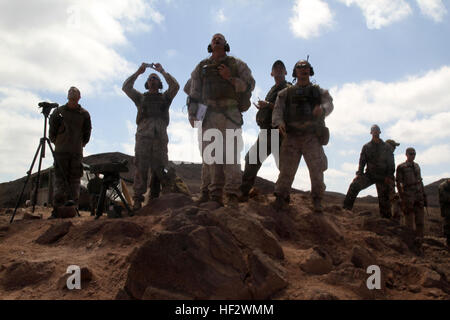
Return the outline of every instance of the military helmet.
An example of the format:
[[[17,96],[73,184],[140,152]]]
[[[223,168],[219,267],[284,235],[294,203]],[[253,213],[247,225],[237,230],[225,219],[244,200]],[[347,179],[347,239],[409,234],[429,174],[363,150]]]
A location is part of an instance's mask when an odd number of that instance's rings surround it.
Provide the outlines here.
[[[310,69],[310,76],[313,76],[314,74],[314,70],[310,63],[306,60],[299,60],[295,65],[293,69],[292,77],[295,78],[297,77],[295,71],[297,67],[308,66]]]
[[[394,148],[400,145],[400,143],[398,143],[394,140],[390,139],[386,140],[385,142],[389,144]]]
[[[376,132],[381,133],[380,127],[376,124],[375,124],[371,126],[370,134],[371,132],[371,134]]]
[[[155,77],[159,80],[159,84],[158,88],[161,89],[163,88],[162,82],[159,76],[155,73],[151,73],[148,77],[146,81],[144,87],[145,85],[145,89],[149,90],[148,83],[148,79],[149,81],[150,77]]]

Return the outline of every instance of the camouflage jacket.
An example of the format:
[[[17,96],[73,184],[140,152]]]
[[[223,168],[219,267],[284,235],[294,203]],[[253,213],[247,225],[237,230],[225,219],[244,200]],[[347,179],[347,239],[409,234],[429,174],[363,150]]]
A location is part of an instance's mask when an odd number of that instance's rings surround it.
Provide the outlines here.
[[[380,181],[387,177],[393,177],[395,170],[395,163],[394,156],[392,150],[385,142],[380,139],[380,143],[376,143],[372,140],[363,146],[360,156],[358,171],[356,173],[357,175],[361,175],[364,173],[364,169],[366,166],[365,173],[373,179]]]
[[[227,117],[231,119],[235,122],[241,122],[241,115],[237,101],[231,99],[224,101],[216,101],[212,100],[204,101],[205,100],[203,96],[204,92],[202,74],[202,70],[206,63],[214,63],[219,64],[230,58],[230,56],[226,56],[218,61],[212,61],[211,58],[202,60],[191,73],[190,86],[189,88],[185,87],[188,91],[190,98],[205,104],[212,109],[216,109],[223,110]],[[236,76],[233,76],[234,89],[236,93],[252,92],[255,86],[255,81],[249,68],[246,63],[239,59],[232,57],[233,59]]]
[[[414,162],[405,161],[397,166],[396,177],[397,187],[404,191],[423,191],[423,185],[420,168],[418,164]]]
[[[274,84],[265,97],[265,101],[269,102],[273,106],[269,106],[259,109],[256,115],[256,121],[259,126],[264,129],[268,129],[272,128],[271,123],[272,125],[272,119],[273,107],[276,101],[277,96],[279,92],[287,87],[293,85],[285,80],[284,82],[279,85]]]
[[[273,112],[272,117],[272,126],[277,129],[280,124],[286,125],[285,121],[285,117],[287,113],[286,107],[287,105],[286,100],[288,92],[288,88],[285,88],[278,93]],[[320,105],[324,112],[325,117],[329,115],[334,109],[333,100],[331,96],[328,91],[319,87],[320,92],[321,96],[321,105]],[[298,87],[298,84],[294,85]]]
[[[157,119],[153,117],[140,117],[139,115],[143,113],[144,104],[145,100],[151,98],[148,92],[143,94],[134,88],[134,84],[138,76],[137,74],[134,74],[125,80],[122,89],[135,104],[138,111],[138,115],[136,120],[137,124],[137,135],[148,136],[160,135],[165,133],[168,123],[168,119]],[[175,78],[166,72],[161,73],[170,87],[167,90],[161,94],[154,94],[155,99],[160,99],[164,101],[168,108],[169,108],[179,89],[179,85]]]
[[[55,109],[52,113],[49,120],[49,140],[55,144],[55,152],[63,152],[83,155],[83,147],[89,142],[92,128],[89,112],[79,105],[74,109],[69,108],[66,104]]]

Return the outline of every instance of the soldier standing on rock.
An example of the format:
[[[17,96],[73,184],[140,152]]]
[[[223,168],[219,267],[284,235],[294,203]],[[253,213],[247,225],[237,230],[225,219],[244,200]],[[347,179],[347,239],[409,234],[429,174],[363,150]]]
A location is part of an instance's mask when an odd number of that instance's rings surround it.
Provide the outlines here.
[[[302,156],[304,156],[309,171],[311,182],[311,195],[315,213],[322,213],[323,208],[321,202],[325,188],[323,172],[327,169],[327,159],[322,146],[328,144],[329,133],[325,125],[324,118],[332,112],[333,108],[332,99],[328,92],[310,82],[310,76],[314,75],[314,70],[308,61],[300,60],[295,64],[292,76],[297,80],[296,84],[280,91],[276,100],[272,118],[272,124],[274,128],[278,128],[283,139],[280,154],[280,162],[279,167],[280,171],[274,192],[276,199],[273,205],[276,209],[286,208],[289,202],[290,190]]]
[[[191,75],[191,82],[189,97],[191,103],[202,103],[208,107],[206,114],[202,122],[202,133],[207,131],[214,132],[219,131],[223,139],[221,144],[222,152],[220,159],[214,159],[212,163],[207,163],[205,156],[205,149],[210,143],[203,140],[202,149],[203,169],[208,170],[208,174],[202,174],[202,180],[210,176],[209,193],[210,198],[219,205],[223,205],[223,190],[227,199],[226,205],[233,208],[238,208],[239,187],[241,182],[240,161],[241,136],[242,116],[241,112],[245,111],[250,105],[250,97],[255,85],[255,81],[252,76],[251,71],[243,61],[226,54],[231,50],[223,34],[215,34],[208,47],[211,57],[203,60],[197,65]],[[189,115],[195,115],[197,111],[189,107]],[[235,134],[227,140],[227,131]],[[207,185],[207,181],[202,181],[202,186]],[[208,201],[206,197],[200,200]]]
[[[249,193],[255,182],[257,174],[263,163],[272,152],[271,142],[272,116],[273,110],[278,93],[282,90],[291,85],[291,84],[284,79],[287,73],[284,63],[280,60],[278,60],[273,63],[271,74],[275,81],[275,83],[270,90],[264,100],[259,100],[257,104],[258,111],[256,115],[256,121],[261,130],[259,134],[256,142],[245,156],[245,167],[240,188],[242,201],[247,201]],[[280,136],[278,150],[274,155],[278,166],[278,158],[279,152],[281,145],[282,139]],[[257,158],[255,163],[251,162],[250,156],[252,149],[255,153]],[[260,155],[260,149],[264,144],[266,152],[262,155]]]
[[[381,131],[378,125],[372,125],[370,132],[372,136],[372,140],[363,146],[360,156],[359,167],[356,176],[349,187],[343,206],[344,209],[350,210],[353,208],[354,202],[359,192],[375,183],[377,189],[379,205],[380,215],[385,218],[391,218],[390,193],[394,184],[393,176],[395,171],[394,155],[391,147],[380,138]],[[366,166],[366,172],[363,171]]]
[[[389,190],[390,195],[389,197],[391,206],[392,218],[396,222],[400,223],[402,215],[401,209],[400,196],[395,191],[395,184],[391,184],[390,187],[390,192]],[[392,152],[394,153],[396,148],[401,144],[399,142],[398,144],[395,140],[389,139],[385,141],[387,145],[391,147]],[[394,181],[394,177],[392,177],[393,182]]]
[[[439,185],[439,198],[441,213],[441,215],[444,219],[444,234],[446,237],[447,246],[449,246],[450,248],[450,179],[447,179]]]
[[[168,142],[167,127],[169,123],[169,108],[179,89],[179,85],[175,78],[165,71],[160,63],[152,64],[148,64],[142,63],[138,70],[124,82],[122,89],[135,104],[137,108],[137,115],[136,120],[137,126],[135,150],[135,165],[136,167],[133,186],[134,192],[133,198],[134,202],[133,209],[136,210],[140,209],[144,200],[144,195],[147,190],[148,170],[151,169],[153,175],[151,189],[151,198],[159,196],[161,184],[164,189],[167,184],[166,174],[165,170],[168,164]],[[159,92],[163,87],[162,81],[156,73],[151,73],[145,83],[145,87],[148,91],[143,94],[133,87],[137,77],[145,72],[146,67],[150,67],[163,75],[169,87],[164,93]]]
[[[68,92],[68,103],[55,109],[51,115],[49,121],[49,140],[55,144],[55,166],[61,165],[60,171],[57,167],[55,173],[55,192],[54,196],[52,218],[58,217],[57,208],[61,206],[68,200],[72,200],[77,207],[80,191],[80,179],[83,174],[82,160],[83,158],[83,149],[90,139],[91,131],[92,127],[89,112],[83,108],[78,103],[81,97],[79,89],[75,87],[71,87]],[[69,183],[70,190],[67,190],[64,179]]]
[[[406,154],[407,160],[403,163],[397,166],[396,178],[397,186],[405,216],[405,225],[412,230],[414,230],[414,224],[417,238],[422,239],[424,234],[424,206],[426,206],[426,198],[419,165],[413,161],[415,160],[416,153],[415,149],[410,147],[406,149]]]

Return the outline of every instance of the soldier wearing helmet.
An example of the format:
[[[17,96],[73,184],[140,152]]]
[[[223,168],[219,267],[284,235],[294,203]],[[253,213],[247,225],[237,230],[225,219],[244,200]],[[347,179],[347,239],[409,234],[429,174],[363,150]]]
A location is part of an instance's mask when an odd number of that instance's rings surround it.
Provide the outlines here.
[[[358,194],[361,190],[365,189],[374,184],[376,185],[378,196],[380,215],[385,218],[391,218],[390,192],[394,183],[393,177],[395,170],[395,166],[394,157],[391,146],[383,141],[380,137],[381,131],[378,125],[374,124],[371,128],[370,132],[372,136],[372,140],[363,146],[360,156],[359,165],[356,175],[349,187],[344,201],[343,208],[350,210],[353,208],[354,202]]]
[[[277,209],[282,209],[288,207],[290,190],[302,156],[304,156],[310,174],[311,184],[311,196],[315,213],[321,214],[323,210],[321,202],[325,188],[323,172],[327,169],[327,158],[322,147],[328,143],[329,134],[323,119],[333,111],[332,99],[327,90],[322,89],[310,82],[310,76],[314,75],[314,70],[308,61],[300,60],[294,65],[293,76],[296,81],[295,85],[285,88],[278,93],[272,117],[272,126],[278,129],[283,138],[280,153],[279,174],[274,193],[276,197],[273,206]]]
[[[135,104],[137,108],[137,113],[136,122],[137,126],[135,150],[135,165],[136,167],[133,186],[134,192],[133,198],[134,202],[133,209],[136,210],[140,209],[144,200],[144,195],[147,190],[148,172],[151,168],[152,175],[150,188],[151,192],[150,198],[154,198],[159,196],[161,185],[165,188],[167,184],[167,179],[165,170],[168,164],[168,142],[167,127],[169,123],[169,108],[179,89],[179,85],[175,78],[165,71],[160,63],[152,64],[142,63],[138,70],[124,82],[122,89]],[[162,74],[170,87],[164,92],[159,92],[163,87],[160,77],[155,73],[151,73],[148,77],[145,83],[145,87],[148,91],[144,93],[140,92],[133,87],[138,76],[144,73],[147,67],[151,68]]]

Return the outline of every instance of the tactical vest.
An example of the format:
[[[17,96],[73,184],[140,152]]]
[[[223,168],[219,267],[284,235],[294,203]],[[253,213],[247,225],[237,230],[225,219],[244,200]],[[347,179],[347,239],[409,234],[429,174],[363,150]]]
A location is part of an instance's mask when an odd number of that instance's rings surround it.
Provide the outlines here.
[[[238,72],[237,67],[236,60],[232,57],[227,56],[224,60],[218,63],[214,63],[211,59],[206,59],[201,62],[201,72],[200,76],[202,80],[202,95],[203,101],[212,100],[231,99],[238,100],[238,96],[233,85],[228,81],[221,77],[218,70],[218,66],[222,64],[226,65],[231,71],[231,77],[238,77]]]
[[[289,125],[289,124],[294,122],[299,123],[303,123],[314,120],[312,112],[315,106],[321,104],[321,96],[320,91],[318,86],[314,85],[309,85],[305,87],[292,86],[287,89],[286,106],[285,122]]]
[[[145,118],[159,119],[164,121],[168,126],[169,122],[169,109],[170,105],[164,95],[160,93],[155,94],[151,94],[147,92],[144,93],[144,97],[140,107],[138,109],[136,120],[137,126]]]
[[[416,187],[418,187],[421,181],[419,180],[421,179],[419,169],[416,163],[406,163],[402,164],[401,168],[403,175],[403,181],[400,181],[403,185],[405,189],[410,189]]]
[[[272,118],[273,109],[269,107],[264,107],[266,108],[260,108],[257,113],[256,116],[256,121],[258,125],[262,128],[268,129],[271,128]],[[275,103],[276,101],[277,96],[279,92],[287,87],[293,85],[290,83],[285,81],[285,82],[278,86],[274,85],[268,93],[265,98],[265,101],[267,101],[271,103]]]

